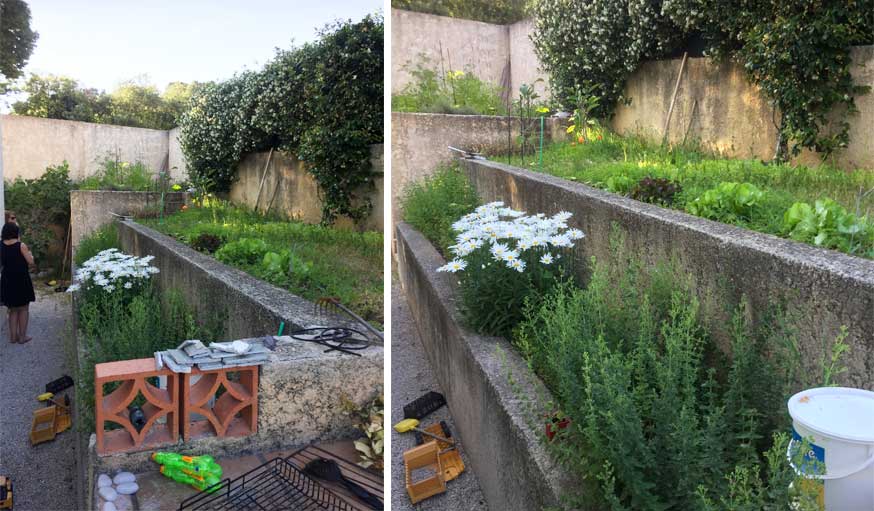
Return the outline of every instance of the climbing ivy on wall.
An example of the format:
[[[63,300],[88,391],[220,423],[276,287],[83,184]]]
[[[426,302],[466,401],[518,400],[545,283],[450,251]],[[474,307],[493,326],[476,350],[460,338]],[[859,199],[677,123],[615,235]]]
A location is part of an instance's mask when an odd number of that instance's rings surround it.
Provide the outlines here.
[[[535,32],[532,37],[536,51],[549,74],[556,96],[571,109],[574,89],[594,87],[601,99],[597,115],[607,118],[617,102],[623,101],[622,90],[628,77],[642,61],[667,57],[685,48],[693,38],[704,40],[706,55],[735,61],[744,67],[751,82],[758,85],[782,115],[778,121],[781,138],[780,159],[796,154],[803,148],[814,149],[826,156],[849,143],[849,125],[843,113],[856,112],[854,96],[867,92],[867,88],[854,84],[851,75],[850,47],[874,43],[874,0],[849,0],[837,2],[825,0],[616,0],[539,0],[535,5]]]
[[[217,191],[227,191],[233,181],[237,164],[246,153],[273,148],[296,153],[303,161],[320,186],[323,202],[323,223],[330,224],[339,216],[347,216],[355,220],[363,219],[373,207],[367,195],[358,192],[373,184],[374,172],[370,165],[371,145],[383,142],[383,52],[384,23],[381,15],[372,15],[358,22],[337,22],[320,31],[318,41],[285,51],[280,51],[261,71],[241,73],[224,82],[207,85],[192,98],[189,109],[180,120],[180,142],[193,180],[212,183]]]

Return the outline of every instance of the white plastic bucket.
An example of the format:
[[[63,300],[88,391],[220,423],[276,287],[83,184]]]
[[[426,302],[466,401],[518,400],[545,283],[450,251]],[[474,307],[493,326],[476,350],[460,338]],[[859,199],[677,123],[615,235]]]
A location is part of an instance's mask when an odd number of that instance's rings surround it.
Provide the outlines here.
[[[874,392],[851,388],[827,387],[807,390],[792,396],[788,403],[789,412],[793,420],[793,438],[789,448],[790,462],[794,448],[803,439],[812,439],[809,451],[805,455],[805,461],[815,459],[826,469],[815,473],[802,467],[794,467],[806,476],[824,482],[824,502],[826,511],[874,511]]]

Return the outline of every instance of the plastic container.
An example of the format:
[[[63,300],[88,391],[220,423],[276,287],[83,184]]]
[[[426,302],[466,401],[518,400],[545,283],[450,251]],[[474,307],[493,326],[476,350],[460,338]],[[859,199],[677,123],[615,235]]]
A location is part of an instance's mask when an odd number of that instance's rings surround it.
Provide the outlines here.
[[[826,511],[871,511],[874,507],[874,392],[850,388],[828,387],[806,390],[791,397],[788,403],[789,412],[793,420],[793,439],[790,443],[788,455],[791,461],[795,450],[802,439],[811,439],[810,449],[804,455],[804,462],[801,467],[792,466],[801,474],[824,483],[824,502]]]

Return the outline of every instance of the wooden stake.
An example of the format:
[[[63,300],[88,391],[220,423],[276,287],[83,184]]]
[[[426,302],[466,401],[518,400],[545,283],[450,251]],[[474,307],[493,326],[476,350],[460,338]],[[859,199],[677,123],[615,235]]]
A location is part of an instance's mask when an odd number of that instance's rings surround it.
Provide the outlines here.
[[[253,209],[257,211],[260,200],[261,193],[266,179],[267,171],[272,157],[273,149],[272,146],[269,152],[268,158],[265,164],[259,186],[258,194],[256,198],[256,201]]]
[[[683,74],[688,55],[688,52],[684,52],[679,73],[676,82],[668,112],[663,131],[662,146],[666,143],[668,135],[668,129],[672,114],[675,104],[679,88]]]

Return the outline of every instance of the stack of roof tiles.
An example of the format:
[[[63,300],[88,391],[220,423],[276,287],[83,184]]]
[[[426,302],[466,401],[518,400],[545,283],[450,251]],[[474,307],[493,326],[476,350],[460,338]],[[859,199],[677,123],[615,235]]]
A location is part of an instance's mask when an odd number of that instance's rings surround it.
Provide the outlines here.
[[[155,353],[156,365],[159,370],[165,366],[172,371],[178,373],[190,373],[193,366],[205,371],[230,367],[259,365],[269,360],[269,354],[276,345],[275,339],[271,336],[244,339],[230,343],[211,343],[208,347],[198,340],[186,340],[176,348]]]

